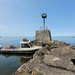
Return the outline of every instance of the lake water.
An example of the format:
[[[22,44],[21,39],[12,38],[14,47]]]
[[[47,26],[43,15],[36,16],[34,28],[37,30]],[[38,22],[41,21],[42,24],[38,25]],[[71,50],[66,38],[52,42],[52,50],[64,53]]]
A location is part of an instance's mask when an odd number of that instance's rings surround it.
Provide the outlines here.
[[[24,63],[28,61],[31,57],[30,56],[22,55],[4,55],[0,54],[0,75],[12,75],[12,73],[13,73]],[[19,46],[20,41],[21,41],[24,37],[1,37],[0,40],[0,44],[4,46],[11,45]],[[70,44],[75,45],[75,38],[69,37],[70,36],[66,37],[65,36],[63,37],[52,37],[52,40],[56,40],[63,41]],[[25,37],[26,38],[28,38],[29,40],[33,40],[36,38],[32,37]]]

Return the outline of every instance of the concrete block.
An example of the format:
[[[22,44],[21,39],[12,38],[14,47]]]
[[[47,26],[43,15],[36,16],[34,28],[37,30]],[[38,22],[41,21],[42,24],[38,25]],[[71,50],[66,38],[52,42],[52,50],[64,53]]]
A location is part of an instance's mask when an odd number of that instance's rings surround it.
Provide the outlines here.
[[[52,41],[51,34],[49,30],[37,30],[36,33],[36,40],[44,42],[48,42]]]

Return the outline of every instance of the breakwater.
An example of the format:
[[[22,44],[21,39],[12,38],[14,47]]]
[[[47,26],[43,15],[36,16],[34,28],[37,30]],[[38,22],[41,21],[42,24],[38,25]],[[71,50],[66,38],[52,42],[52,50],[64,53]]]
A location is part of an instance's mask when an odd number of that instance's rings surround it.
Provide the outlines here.
[[[21,66],[13,75],[51,75],[49,74],[54,75],[75,75],[75,46],[68,44],[64,42],[56,41],[51,41],[51,42],[46,44],[45,47],[44,47],[41,49],[35,52],[34,56],[33,54],[33,59],[30,60],[26,63]]]

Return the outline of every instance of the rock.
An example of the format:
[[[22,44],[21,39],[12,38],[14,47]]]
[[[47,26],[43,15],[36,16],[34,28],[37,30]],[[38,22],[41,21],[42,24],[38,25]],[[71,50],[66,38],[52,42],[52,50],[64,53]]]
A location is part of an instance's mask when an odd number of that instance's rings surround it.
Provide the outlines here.
[[[51,48],[55,48],[67,46],[69,44],[65,44],[67,43],[61,41],[60,43],[58,40],[53,41],[53,44],[51,46]]]
[[[67,66],[66,67],[65,66],[63,66],[64,64],[61,63],[65,63],[60,61],[61,59],[57,57],[51,56],[51,57],[46,55],[46,54],[44,59],[40,59],[40,57],[39,56],[37,56],[35,58],[32,59],[30,61],[24,64],[23,66],[20,67],[20,68],[17,70],[17,72],[14,74],[13,75],[75,75],[75,70],[69,69],[70,67],[69,64],[71,65],[71,68],[75,65],[71,64],[70,63],[68,64],[66,63]],[[60,64],[62,64],[62,66],[59,66]],[[59,61],[58,63],[56,61]],[[56,62],[55,64],[54,62]],[[67,67],[69,67],[68,69]],[[50,61],[50,60],[52,60]],[[48,59],[47,59],[48,58]],[[43,61],[44,61],[44,62]],[[62,67],[63,66],[63,67]],[[65,68],[64,68],[65,67]]]
[[[71,46],[73,50],[74,49],[75,51],[75,46]]]
[[[42,42],[40,41],[35,40],[34,39],[33,44],[38,46],[42,46]]]
[[[73,63],[69,60],[67,59],[68,60],[62,59],[61,58],[51,55],[45,55],[44,60],[43,60],[45,64],[49,65],[47,66],[52,66],[57,68],[61,68],[62,69],[75,71],[75,67]],[[50,59],[50,60],[49,61],[49,59]]]
[[[67,44],[64,42],[56,41],[52,41],[52,43],[50,43],[46,44],[46,46],[39,50],[35,52],[35,55],[34,53],[33,58],[26,63],[21,66],[13,75],[75,75],[75,53],[74,46],[71,46]]]
[[[75,51],[68,46],[65,46],[63,47],[54,48],[54,50],[52,47],[51,51],[51,55],[56,55],[54,56],[61,57],[67,59],[75,58]]]
[[[33,57],[38,56],[42,56],[46,54],[50,54],[50,47],[47,45],[41,49],[37,51],[36,52],[33,56]]]

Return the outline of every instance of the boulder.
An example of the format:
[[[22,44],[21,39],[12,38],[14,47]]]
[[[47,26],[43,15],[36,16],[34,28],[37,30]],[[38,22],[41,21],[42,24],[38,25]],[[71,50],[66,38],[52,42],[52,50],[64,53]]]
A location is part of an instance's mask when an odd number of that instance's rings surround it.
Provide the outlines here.
[[[51,55],[45,55],[44,59],[43,60],[46,65],[51,66],[62,69],[67,70],[75,71],[75,67],[71,60],[66,59],[68,60],[64,59]]]
[[[51,45],[50,43],[51,47],[51,48],[55,48],[67,46],[68,44],[64,42],[60,41],[60,43],[58,40],[54,40],[52,43]]]
[[[33,57],[38,56],[42,56],[46,54],[50,54],[51,52],[50,53],[50,48],[47,44],[46,46],[41,49],[40,49],[34,53],[36,54],[33,55]]]

